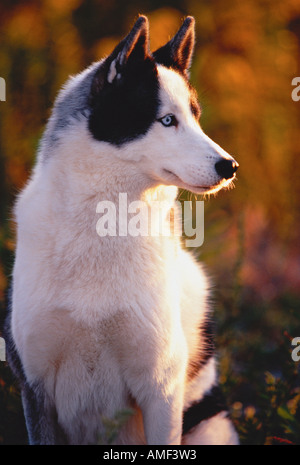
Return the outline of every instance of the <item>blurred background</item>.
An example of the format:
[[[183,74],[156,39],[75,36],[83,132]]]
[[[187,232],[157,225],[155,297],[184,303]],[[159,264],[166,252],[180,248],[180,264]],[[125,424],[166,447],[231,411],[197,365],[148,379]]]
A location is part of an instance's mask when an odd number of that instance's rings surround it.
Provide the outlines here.
[[[0,0],[0,76],[6,80],[6,102],[0,102],[0,315],[3,321],[5,291],[12,271],[15,239],[11,210],[15,196],[25,183],[34,162],[36,149],[56,94],[66,78],[107,54],[128,31],[139,13],[147,14],[150,22],[151,49],[155,49],[167,41],[178,29],[185,15],[195,16],[197,42],[190,78],[198,92],[203,111],[201,125],[207,134],[238,160],[240,167],[235,189],[223,192],[205,202],[205,240],[198,252],[215,284],[213,297],[215,309],[221,385],[243,444],[300,444],[300,395],[299,364],[291,359],[291,340],[300,335],[300,140],[299,135],[300,103],[292,100],[292,79],[300,74],[300,1],[249,0],[245,3],[237,0],[128,0],[50,0],[38,1]],[[0,444],[25,444],[27,440],[18,388],[6,363],[0,361]]]

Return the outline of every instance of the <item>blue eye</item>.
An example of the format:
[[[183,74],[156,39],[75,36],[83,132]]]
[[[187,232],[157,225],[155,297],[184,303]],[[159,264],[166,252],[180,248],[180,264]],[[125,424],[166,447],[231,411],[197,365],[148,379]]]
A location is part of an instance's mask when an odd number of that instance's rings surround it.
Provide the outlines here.
[[[178,125],[178,122],[174,114],[168,114],[158,120],[158,121],[162,123],[165,127],[176,126]]]

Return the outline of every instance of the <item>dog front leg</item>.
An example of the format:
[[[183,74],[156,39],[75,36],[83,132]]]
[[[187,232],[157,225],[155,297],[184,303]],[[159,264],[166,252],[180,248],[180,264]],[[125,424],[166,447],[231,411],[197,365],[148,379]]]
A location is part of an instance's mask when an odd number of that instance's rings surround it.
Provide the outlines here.
[[[179,325],[172,331],[161,334],[157,331],[154,335],[148,330],[147,337],[140,338],[142,331],[138,334],[139,337],[137,341],[126,339],[127,344],[122,343],[122,365],[123,375],[129,392],[142,412],[145,440],[148,445],[181,445],[181,440],[186,373],[188,360],[188,349],[185,337]]]
[[[186,370],[187,362],[187,347],[183,338],[181,344],[178,342],[176,349],[167,351],[151,365],[146,370],[146,366],[141,366],[137,363],[133,368],[132,364],[127,382],[130,386],[130,391],[135,399],[142,412],[145,437],[147,445],[180,445],[181,443],[185,385]]]
[[[172,392],[165,396],[163,392],[150,397],[142,408],[145,434],[146,440],[148,445],[181,445],[183,408],[184,388],[183,379],[182,381],[181,379],[177,386],[172,386]]]

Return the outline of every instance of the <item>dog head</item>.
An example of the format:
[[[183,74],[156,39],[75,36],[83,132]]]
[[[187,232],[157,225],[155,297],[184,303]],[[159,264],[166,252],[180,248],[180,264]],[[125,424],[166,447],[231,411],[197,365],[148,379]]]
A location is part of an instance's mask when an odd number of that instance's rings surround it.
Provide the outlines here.
[[[165,45],[151,54],[149,50],[148,22],[146,17],[140,16],[128,36],[120,42],[112,53],[99,68],[94,77],[90,97],[91,113],[89,119],[89,129],[95,139],[109,143],[132,152],[131,161],[136,156],[139,161],[141,169],[150,177],[163,184],[171,184],[199,193],[214,192],[229,184],[235,176],[238,165],[234,159],[203,133],[199,124],[200,110],[195,89],[188,82],[188,73],[194,48],[194,18],[187,17],[176,35]]]
[[[99,170],[100,162],[105,156],[107,161],[106,166],[113,166],[132,177],[131,183],[144,178],[148,187],[160,184],[181,187],[197,193],[208,193],[215,192],[231,183],[235,176],[238,165],[234,159],[208,137],[202,130],[199,123],[200,111],[196,92],[188,81],[188,73],[194,49],[194,18],[187,17],[176,35],[165,45],[151,54],[149,47],[149,32],[148,21],[145,16],[140,16],[130,32],[116,47],[110,55],[70,80],[58,97],[44,140],[58,140],[62,131],[66,136],[66,128],[79,142],[73,141],[71,157],[75,157],[78,145],[78,160],[84,156],[89,157],[89,167],[94,163],[93,176]],[[86,155],[82,154],[82,146]]]

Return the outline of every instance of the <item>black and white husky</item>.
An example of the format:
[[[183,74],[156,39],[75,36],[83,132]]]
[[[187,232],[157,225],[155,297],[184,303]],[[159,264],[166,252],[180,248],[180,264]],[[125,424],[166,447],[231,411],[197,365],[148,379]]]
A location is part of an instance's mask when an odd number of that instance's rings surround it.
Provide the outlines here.
[[[118,204],[119,193],[127,193],[128,202],[161,200],[166,209],[166,217],[176,198],[178,186],[197,193],[212,193],[228,185],[234,177],[238,165],[233,158],[203,133],[198,122],[200,111],[195,91],[187,80],[194,44],[194,18],[187,17],[179,31],[167,44],[151,54],[149,48],[147,17],[140,16],[128,36],[122,40],[110,55],[69,80],[58,96],[40,146],[37,163],[30,181],[20,195],[16,204],[17,244],[12,283],[11,309],[6,324],[6,335],[11,367],[19,379],[30,444],[96,444],[105,432],[103,418],[114,418],[117,412],[130,408],[134,412],[119,432],[116,444],[238,444],[238,438],[221,398],[218,386],[210,320],[208,281],[200,266],[181,246],[178,235],[100,235],[96,233],[98,203],[105,200]]]

